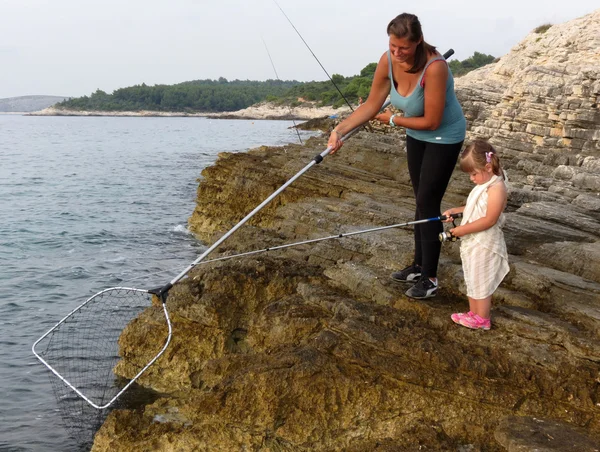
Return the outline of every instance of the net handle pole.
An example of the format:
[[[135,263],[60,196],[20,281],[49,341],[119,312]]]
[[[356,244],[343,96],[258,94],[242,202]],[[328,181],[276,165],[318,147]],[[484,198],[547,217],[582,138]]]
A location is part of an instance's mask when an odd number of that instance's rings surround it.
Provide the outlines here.
[[[261,210],[290,185],[294,182],[313,166],[322,162],[325,157],[331,152],[332,148],[330,145],[322,152],[314,157],[313,160],[291,178],[267,198],[220,238],[185,269],[178,275],[172,279],[168,285],[161,289],[161,293],[165,293],[173,285],[180,280],[192,269],[234,233],[257,213]],[[342,137],[341,142],[345,141],[361,129],[362,124],[353,129]],[[390,102],[386,102],[382,107],[383,110]]]

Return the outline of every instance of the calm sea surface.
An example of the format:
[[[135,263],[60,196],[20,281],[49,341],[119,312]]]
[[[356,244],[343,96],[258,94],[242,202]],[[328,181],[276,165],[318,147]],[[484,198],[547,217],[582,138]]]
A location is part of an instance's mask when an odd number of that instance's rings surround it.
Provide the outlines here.
[[[0,114],[0,286],[2,292],[0,310],[0,451],[76,451],[79,447],[63,427],[46,369],[32,354],[31,345],[58,321],[96,292],[115,285],[145,288],[162,286],[188,266],[205,248],[186,229],[187,220],[193,211],[198,178],[202,169],[215,161],[219,151],[240,152],[261,145],[279,145],[298,141],[296,133],[287,129],[293,123],[285,121],[212,120],[201,118],[32,117]],[[312,133],[301,132],[303,140]]]

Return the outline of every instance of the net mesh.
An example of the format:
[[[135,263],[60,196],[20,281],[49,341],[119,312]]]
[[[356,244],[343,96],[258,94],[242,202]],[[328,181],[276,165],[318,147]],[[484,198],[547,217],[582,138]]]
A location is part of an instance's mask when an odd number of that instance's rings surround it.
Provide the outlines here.
[[[108,289],[95,295],[70,314],[35,346],[40,357],[65,380],[94,404],[101,407],[109,403],[124,387],[130,381],[115,375],[114,369],[120,359],[119,352],[119,340],[125,328],[145,311],[152,306],[152,294],[141,289],[119,288]],[[141,388],[134,384],[108,408],[102,409],[95,408],[52,372],[48,370],[60,413],[67,429],[83,448],[91,445],[95,433],[104,421],[110,410],[119,407],[128,407],[148,401],[152,397]],[[142,370],[162,349],[167,339],[168,329],[167,320],[163,314],[160,321],[164,328],[159,327],[164,340],[148,349],[145,344],[141,359],[127,361],[128,371],[132,377]],[[156,322],[155,315],[152,322]]]

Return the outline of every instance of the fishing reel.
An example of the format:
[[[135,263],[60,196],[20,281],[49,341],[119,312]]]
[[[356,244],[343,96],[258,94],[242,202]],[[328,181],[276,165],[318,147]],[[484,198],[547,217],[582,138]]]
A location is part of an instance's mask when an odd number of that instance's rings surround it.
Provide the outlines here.
[[[441,243],[442,242],[455,242],[460,240],[460,238],[456,236],[455,236],[449,231],[445,231],[440,233],[439,233],[438,237]],[[456,218],[462,218],[462,213],[454,213],[456,214],[451,214],[450,216],[452,219],[453,228],[457,226],[455,222]],[[443,220],[447,218],[446,216],[442,216],[441,219]]]
[[[440,242],[455,242],[459,240],[460,240],[459,237],[454,236],[450,231],[444,231],[446,232],[442,232],[438,235]]]

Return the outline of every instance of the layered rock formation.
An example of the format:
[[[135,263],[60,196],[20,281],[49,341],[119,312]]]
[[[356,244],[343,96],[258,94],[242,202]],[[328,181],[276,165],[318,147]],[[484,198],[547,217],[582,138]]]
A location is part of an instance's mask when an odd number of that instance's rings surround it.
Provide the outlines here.
[[[457,90],[469,119],[469,137],[486,136],[497,146],[512,183],[505,231],[512,269],[495,296],[492,331],[471,331],[452,324],[449,315],[466,306],[457,244],[444,245],[440,271],[441,291],[436,299],[418,303],[403,296],[406,288],[390,280],[388,274],[412,259],[412,229],[402,228],[338,239],[200,265],[171,290],[168,304],[174,326],[173,341],[166,353],[138,381],[163,395],[140,410],[114,410],[97,435],[93,451],[283,450],[454,450],[467,451],[600,450],[600,195],[598,173],[600,154],[598,99],[600,95],[600,62],[597,55],[600,18],[600,12],[531,35],[496,63],[457,80]],[[401,135],[363,132],[349,140],[341,151],[310,170],[217,250],[225,255],[339,233],[411,221],[414,205]],[[243,154],[224,154],[204,172],[189,228],[210,244],[326,148],[326,137],[318,137],[303,145],[255,149]],[[125,331],[121,341],[124,357],[116,372],[131,379],[137,362],[145,362],[161,338],[160,312],[149,311]],[[448,206],[463,204],[471,186],[468,177],[456,170],[444,203]]]

